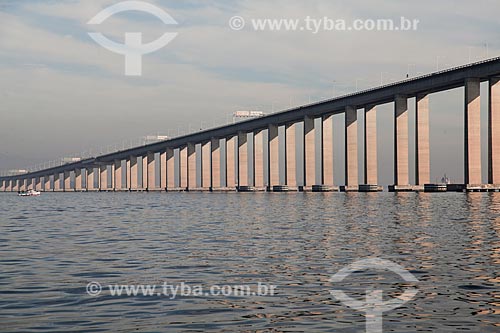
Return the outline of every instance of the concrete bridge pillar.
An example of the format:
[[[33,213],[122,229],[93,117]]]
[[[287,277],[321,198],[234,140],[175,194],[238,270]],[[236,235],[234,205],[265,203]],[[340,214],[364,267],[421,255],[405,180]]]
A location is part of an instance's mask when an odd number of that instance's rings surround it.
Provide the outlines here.
[[[6,190],[6,185],[7,181],[5,180],[0,180],[0,191],[5,192]]]
[[[42,190],[42,186],[41,177],[38,177],[34,178],[34,188],[36,191],[40,191]]]
[[[113,187],[115,191],[119,191],[122,190],[123,186],[122,181],[122,161],[120,160],[116,160],[114,161],[113,172]]]
[[[286,144],[285,143],[286,151],[286,165],[285,184],[291,189],[296,189],[298,184],[297,183],[297,172],[296,145],[296,123],[287,125],[285,130]]]
[[[170,148],[167,148],[166,153],[166,168],[167,186],[167,190],[169,189],[173,189],[176,187],[175,174],[175,161],[174,150]]]
[[[396,96],[395,99],[394,126],[394,140],[395,144],[394,148],[394,186],[409,186],[409,170],[408,153],[409,149],[408,142],[408,98],[405,96]]]
[[[236,187],[236,174],[235,170],[236,162],[236,157],[235,155],[237,135],[226,139],[226,166],[225,164],[226,172],[226,187],[232,189]]]
[[[416,154],[415,158],[416,166],[416,185],[424,185],[430,183],[430,152],[429,129],[429,97],[426,93],[422,95],[418,95],[416,99],[416,133],[415,131],[416,138],[415,142],[416,146]]]
[[[192,143],[188,143],[187,150],[187,174],[188,178],[186,187],[189,189],[193,189],[197,188],[197,164],[196,145]]]
[[[69,171],[65,171],[63,173],[64,179],[64,183],[63,184],[65,193],[66,192],[68,192],[72,190],[71,187],[71,172]]]
[[[304,183],[303,185],[308,188],[312,188],[312,186],[317,184],[316,179],[316,145],[315,118],[305,116],[304,121],[304,153],[303,168],[304,176],[303,174]]]
[[[61,174],[57,173],[55,175],[54,173],[53,179],[54,183],[53,188],[54,192],[58,192],[61,191],[61,182],[60,175]]]
[[[128,160],[127,161],[127,179],[128,187],[130,191],[136,191],[139,189],[138,186],[139,179],[138,164],[138,158],[135,156],[130,156]]]
[[[75,178],[75,191],[80,192],[82,191],[83,187],[82,169],[78,168],[74,170]]]
[[[238,188],[242,187],[249,186],[248,175],[248,134],[245,132],[240,132],[238,135],[238,169],[237,180]]]
[[[51,177],[50,175],[46,175],[42,178],[44,179],[43,187],[43,191],[48,192],[52,190],[51,181]]]
[[[216,138],[212,138],[211,143],[211,185],[212,189],[222,188],[221,181],[221,158],[220,139]]]
[[[159,179],[160,184],[160,188],[162,191],[166,191],[167,187],[167,153],[166,149],[160,152],[159,159],[160,157],[159,168],[160,168],[159,173],[160,181]]]
[[[156,187],[156,171],[155,154],[152,152],[148,152],[143,158],[143,189],[150,191],[150,190],[154,190]]]
[[[488,180],[489,184],[500,185],[500,78],[491,78],[489,82],[489,92],[488,125]]]
[[[348,191],[357,191],[359,183],[358,174],[358,150],[357,129],[358,125],[357,120],[357,111],[356,107],[346,107],[345,116],[345,183],[346,181],[345,190]]]
[[[188,189],[188,147],[186,146],[179,149],[179,175],[180,179],[179,182],[180,186],[179,187],[185,190]]]
[[[377,150],[377,111],[375,106],[371,106],[369,107],[365,107],[364,118],[365,118],[364,127],[364,183],[367,185],[378,185],[378,173]]]
[[[268,180],[267,185],[270,191],[272,191],[273,186],[277,186],[280,185],[280,179],[279,156],[279,133],[278,126],[274,125],[269,125],[268,130]]]
[[[322,175],[322,185],[333,186],[334,184],[334,179],[333,156],[333,115],[327,115],[322,118]]]
[[[481,141],[480,102],[480,79],[471,78],[466,80],[465,85],[465,133],[464,137],[465,141],[464,146],[465,150],[464,181],[466,185],[478,185],[482,184],[481,162]]]
[[[254,146],[253,170],[252,185],[258,189],[262,189],[265,188],[264,169],[264,133],[261,129],[253,134],[253,148]]]
[[[89,191],[94,191],[95,189],[95,169],[92,167],[86,169],[86,190]]]
[[[212,167],[211,163],[212,156],[211,141],[202,143],[201,149],[201,187],[206,190],[209,190],[212,186]]]
[[[107,165],[100,165],[99,170],[100,170],[99,177],[99,190],[102,191],[107,191],[108,189],[108,170]]]
[[[26,185],[25,189],[28,190],[32,188],[32,178],[27,178],[29,179],[25,179],[25,183]]]

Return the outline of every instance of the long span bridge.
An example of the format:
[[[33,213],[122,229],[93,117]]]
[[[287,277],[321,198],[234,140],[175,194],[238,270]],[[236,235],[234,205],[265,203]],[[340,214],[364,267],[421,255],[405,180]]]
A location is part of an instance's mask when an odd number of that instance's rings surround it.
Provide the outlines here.
[[[344,191],[379,191],[377,172],[377,135],[376,131],[377,105],[394,102],[394,139],[394,184],[388,187],[390,191],[420,191],[430,182],[429,94],[461,87],[465,89],[464,112],[464,184],[454,185],[457,190],[500,190],[500,57],[487,60],[450,69],[299,107],[262,117],[211,129],[151,144],[115,152],[43,170],[17,175],[0,177],[0,191],[15,192],[30,189],[59,192],[80,191],[182,191],[197,190],[216,191],[229,190],[250,191],[257,190],[280,191],[300,190],[307,191],[335,191],[333,165],[333,115],[345,113],[345,185],[340,188]],[[480,83],[485,81],[489,83],[488,124],[488,184],[482,184],[481,161]],[[409,184],[409,100],[415,97],[416,108],[415,135],[415,184]],[[360,166],[358,162],[358,109],[364,109],[364,164]],[[299,123],[303,123],[303,159],[296,155],[297,136],[296,129]],[[280,146],[285,147],[284,162],[285,168],[280,168]],[[299,162],[304,174],[299,185],[297,173]],[[358,179],[358,167],[363,168],[363,180],[360,185]],[[278,136],[280,126],[284,127],[285,135]],[[320,131],[322,139],[316,140],[316,131]]]

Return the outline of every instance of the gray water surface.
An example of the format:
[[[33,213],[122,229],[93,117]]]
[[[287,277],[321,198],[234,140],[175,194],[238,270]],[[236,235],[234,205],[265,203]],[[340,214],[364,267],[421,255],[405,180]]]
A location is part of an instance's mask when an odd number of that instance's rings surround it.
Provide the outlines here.
[[[395,274],[371,270],[356,273],[340,285],[329,282],[330,277],[342,268],[359,259],[378,257],[395,262],[409,271],[419,280],[417,296],[403,306],[384,314],[384,332],[500,332],[500,193],[395,194],[385,193],[364,194],[260,193],[249,194],[199,193],[115,193],[44,194],[37,198],[19,198],[14,194],[0,193],[0,332],[241,332],[364,332],[365,318],[362,312],[348,308],[330,295],[329,290],[337,288],[358,299],[363,299],[367,288],[380,288],[388,300],[410,286]],[[229,297],[221,296],[190,296],[171,298],[160,296],[112,296],[104,292],[96,298],[87,294],[86,285],[93,280],[104,286],[111,284],[171,284],[232,285],[264,283],[277,285],[276,295],[269,296]]]

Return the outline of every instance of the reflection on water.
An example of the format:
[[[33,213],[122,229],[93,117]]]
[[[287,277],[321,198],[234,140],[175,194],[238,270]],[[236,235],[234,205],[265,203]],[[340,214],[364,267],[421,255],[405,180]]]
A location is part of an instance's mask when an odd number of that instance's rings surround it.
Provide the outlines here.
[[[500,308],[500,194],[488,193],[455,194],[375,193],[275,194],[269,193],[243,194],[133,194],[46,194],[39,198],[21,198],[8,194],[0,194],[0,322],[2,331],[65,332],[72,330],[93,332],[102,331],[196,331],[213,332],[258,331],[359,332],[364,330],[365,321],[362,313],[347,308],[332,298],[328,291],[334,286],[327,280],[337,271],[355,260],[373,256],[391,260],[410,270],[420,281],[418,285],[420,292],[414,300],[384,316],[384,331],[405,332],[425,331],[444,332],[498,332]],[[160,284],[164,282],[212,285],[270,283],[278,286],[277,295],[264,297],[179,297],[173,300],[162,297],[113,297],[106,295],[93,298],[86,294],[85,287],[92,280],[103,284]],[[394,275],[370,271],[345,281],[341,287],[355,297],[362,297],[369,286],[380,288],[389,296],[400,293],[405,286]]]

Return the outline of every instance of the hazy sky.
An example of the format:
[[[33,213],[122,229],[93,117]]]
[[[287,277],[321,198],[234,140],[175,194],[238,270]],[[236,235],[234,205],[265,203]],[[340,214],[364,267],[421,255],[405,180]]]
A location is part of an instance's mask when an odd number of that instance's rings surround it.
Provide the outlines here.
[[[76,0],[72,1],[0,0],[0,169],[22,168],[44,161],[126,141],[157,133],[171,135],[226,122],[233,111],[250,109],[270,112],[353,91],[357,81],[359,89],[380,85],[381,77],[385,82],[436,70],[437,62],[444,68],[482,59],[499,55],[500,25],[500,2],[496,0],[460,1],[389,1],[277,0],[209,1],[149,0],[169,13],[180,24],[169,27],[148,14],[131,12],[115,15],[100,26],[90,26],[86,23],[103,8],[121,1],[113,0]],[[432,179],[439,178],[446,172],[456,181],[461,181],[463,169],[463,90],[458,90],[431,96],[431,149]],[[340,32],[324,31],[317,34],[307,31],[255,31],[248,28],[238,31],[229,29],[228,20],[236,14],[244,18],[295,18],[370,19],[407,17],[420,20],[419,29],[411,32]],[[143,32],[146,43],[168,32],[178,32],[177,39],[158,52],[143,57],[143,77],[124,77],[124,57],[106,50],[95,43],[86,33],[97,31],[118,42],[123,42],[125,32]],[[378,129],[379,135],[380,184],[392,183],[392,105],[380,106]],[[342,117],[335,117],[337,165],[342,166]],[[343,182],[341,170],[337,169],[337,182]],[[484,97],[483,114],[487,111]]]

